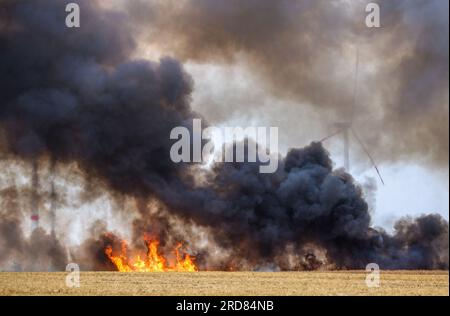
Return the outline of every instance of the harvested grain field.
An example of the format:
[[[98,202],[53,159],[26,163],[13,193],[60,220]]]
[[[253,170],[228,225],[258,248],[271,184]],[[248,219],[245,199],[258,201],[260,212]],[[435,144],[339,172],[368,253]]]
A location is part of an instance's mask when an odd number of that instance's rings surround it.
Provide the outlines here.
[[[227,296],[236,295],[373,295],[449,295],[449,271],[397,271],[381,272],[380,288],[368,288],[365,283],[366,271],[344,271],[322,272],[315,272],[199,272],[195,273],[183,272],[142,273],[136,272],[129,273],[109,272],[81,272],[80,277],[80,288],[70,288],[65,285],[66,273],[60,272],[39,273],[15,272],[0,272],[0,295],[7,295],[223,295]]]

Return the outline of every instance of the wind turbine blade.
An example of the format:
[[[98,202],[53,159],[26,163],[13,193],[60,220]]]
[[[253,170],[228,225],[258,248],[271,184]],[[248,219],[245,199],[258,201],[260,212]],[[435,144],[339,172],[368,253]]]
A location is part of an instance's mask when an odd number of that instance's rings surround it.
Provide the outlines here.
[[[339,130],[323,138],[318,142],[322,142],[328,140],[326,139],[332,138],[332,137],[337,135],[343,131],[341,130]]]
[[[357,141],[363,149],[366,154],[369,158],[379,177],[383,185],[385,185],[384,181],[378,168],[374,160],[368,150],[364,144],[358,136],[353,128],[351,128],[351,131],[353,135]]]

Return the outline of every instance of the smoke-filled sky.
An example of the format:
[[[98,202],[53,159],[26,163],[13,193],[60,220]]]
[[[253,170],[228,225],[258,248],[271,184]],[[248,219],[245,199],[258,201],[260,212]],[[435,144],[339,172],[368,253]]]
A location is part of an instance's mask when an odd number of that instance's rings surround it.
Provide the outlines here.
[[[31,195],[19,185],[29,176],[29,161],[40,160],[41,192],[46,193],[46,170],[58,174],[57,196],[70,223],[70,209],[79,211],[96,198],[105,209],[107,203],[97,199],[103,190],[116,205],[108,214],[107,222],[123,219],[132,227],[132,239],[149,229],[163,237],[182,221],[207,230],[213,228],[213,239],[217,246],[233,251],[237,259],[244,259],[251,268],[262,263],[290,270],[291,265],[275,258],[294,244],[294,254],[307,254],[309,245],[326,251],[328,263],[338,268],[361,268],[370,260],[395,268],[448,268],[448,223],[438,215],[420,215],[438,213],[448,220],[448,1],[378,1],[381,8],[381,28],[366,28],[366,1],[270,0],[96,1],[80,0],[81,28],[65,28],[65,1],[37,0],[32,2],[0,0],[0,150],[2,157],[2,195],[7,203],[0,232],[9,236],[8,243],[25,249],[33,248],[7,227],[19,221],[12,210],[22,208],[15,200]],[[192,118],[204,117],[206,124],[221,126],[278,126],[280,141],[280,169],[273,175],[260,175],[255,164],[217,164],[205,173],[188,164],[175,164],[168,159],[170,148],[169,131],[176,126],[191,128]],[[351,176],[342,169],[342,140],[338,135],[321,144],[317,141],[335,131],[335,123],[349,120],[377,163],[386,183],[382,186],[368,158],[355,139],[351,139]],[[125,210],[129,198],[133,199],[135,222]],[[91,244],[85,245],[89,250],[100,242],[90,230]],[[161,203],[161,214],[156,214],[149,201]],[[396,230],[393,234],[372,228],[377,225]],[[73,199],[78,185],[84,191]],[[221,263],[210,263],[207,267],[221,268]],[[415,218],[397,220],[406,214]],[[359,57],[357,77],[354,70]]]
[[[193,100],[192,107],[206,117],[211,123],[219,125],[252,125],[279,126],[281,149],[285,153],[288,147],[302,146],[334,132],[333,123],[347,120],[353,115],[354,127],[378,163],[387,183],[386,187],[377,184],[375,220],[378,224],[388,226],[392,218],[406,214],[436,211],[448,218],[448,125],[448,64],[449,48],[448,1],[377,1],[381,10],[381,28],[366,28],[365,23],[367,1],[230,1],[134,1],[125,7],[139,36],[137,55],[155,57],[168,54],[183,61],[194,80]],[[369,160],[355,141],[351,139],[351,163],[354,176],[363,181],[367,178],[376,177]],[[342,165],[342,142],[338,136],[326,143],[337,165]],[[359,57],[356,103],[353,107],[355,70],[357,50]]]

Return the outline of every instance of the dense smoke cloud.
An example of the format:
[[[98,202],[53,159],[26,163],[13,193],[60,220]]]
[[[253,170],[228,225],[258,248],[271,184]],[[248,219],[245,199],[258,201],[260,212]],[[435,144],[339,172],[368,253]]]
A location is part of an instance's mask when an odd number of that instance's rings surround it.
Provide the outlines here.
[[[0,94],[2,102],[0,118],[5,136],[5,150],[24,157],[38,156],[47,152],[58,162],[76,161],[92,176],[112,177],[115,172],[119,178],[109,180],[112,186],[120,186],[122,191],[133,190],[138,187],[157,186],[164,180],[177,176],[183,169],[169,161],[170,144],[167,136],[174,126],[184,125],[182,121],[191,116],[188,103],[191,81],[177,61],[167,58],[155,63],[141,60],[127,61],[126,57],[133,47],[133,39],[128,33],[126,24],[117,24],[123,17],[115,13],[102,11],[91,1],[81,1],[84,23],[78,31],[65,28],[64,2],[40,1],[34,3],[10,2],[6,1],[3,12],[9,21],[1,34],[1,79],[4,88]]]
[[[277,97],[285,98],[298,104],[309,104],[324,117],[333,115],[335,120],[349,120],[352,115],[364,138],[377,154],[377,160],[397,161],[410,159],[445,168],[448,161],[448,83],[449,36],[448,2],[437,0],[426,1],[386,0],[377,1],[381,9],[381,28],[366,28],[365,23],[367,1],[289,0],[189,0],[185,1],[134,1],[127,5],[136,27],[149,44],[186,61],[193,61],[197,63],[222,62],[232,64],[242,59],[251,69],[253,73],[267,84],[267,91]],[[357,105],[353,109],[354,83],[354,69],[357,48],[360,53]],[[291,130],[297,130],[299,122],[293,121]],[[295,114],[301,118],[303,112],[299,111]],[[212,107],[211,112],[221,111]]]
[[[176,126],[190,126],[193,118],[199,116],[192,112],[189,103],[193,82],[179,62],[172,58],[164,58],[157,62],[130,59],[135,45],[129,22],[124,15],[99,7],[96,1],[78,1],[83,12],[81,29],[64,28],[65,1],[31,1],[1,1],[0,52],[0,80],[4,88],[0,92],[1,152],[16,159],[34,160],[44,156],[59,165],[74,163],[89,177],[105,190],[137,199],[139,217],[133,227],[140,232],[149,230],[163,237],[170,225],[169,221],[150,213],[145,201],[156,200],[181,221],[209,228],[216,244],[230,251],[232,260],[243,259],[251,266],[270,267],[274,265],[283,269],[307,269],[327,265],[337,268],[364,268],[367,263],[376,262],[386,268],[448,268],[448,223],[436,214],[398,222],[394,236],[371,228],[370,216],[360,188],[346,172],[333,169],[329,154],[320,143],[313,143],[302,149],[292,149],[281,161],[275,174],[261,174],[257,163],[225,163],[215,165],[211,172],[204,172],[202,182],[195,178],[201,172],[194,166],[173,163],[170,159],[170,130]],[[118,244],[117,237],[96,229],[82,247],[84,254],[92,254],[88,267],[94,269],[108,269],[103,250],[108,243]],[[303,258],[297,263],[283,263],[280,257],[286,249]],[[270,12],[290,14],[288,4],[273,8],[275,1],[264,11],[270,16]],[[300,80],[300,90],[314,91],[320,84],[314,80],[309,82]],[[311,9],[310,14],[323,9],[326,13],[331,9],[318,1]],[[327,105],[326,96],[319,93],[310,100]],[[312,39],[308,36],[299,35],[305,46]],[[344,88],[336,87],[336,93],[345,99]],[[312,56],[305,55],[305,67],[309,67]],[[269,20],[273,27],[283,27],[276,20]],[[203,263],[206,268],[224,268],[213,264]],[[0,233],[10,235],[7,224]],[[243,42],[252,41],[242,32]],[[226,11],[227,5],[223,4],[218,12]],[[255,11],[264,2],[257,1]]]

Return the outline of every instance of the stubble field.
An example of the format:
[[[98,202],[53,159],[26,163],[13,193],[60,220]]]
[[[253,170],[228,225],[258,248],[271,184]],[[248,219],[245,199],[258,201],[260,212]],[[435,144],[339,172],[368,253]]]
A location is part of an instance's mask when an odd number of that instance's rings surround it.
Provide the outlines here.
[[[365,280],[367,275],[366,271],[345,271],[321,272],[314,272],[196,272],[192,273],[184,272],[141,273],[137,272],[128,273],[110,272],[80,272],[80,288],[71,288],[66,286],[66,279],[67,273],[61,272],[36,273],[22,272],[0,272],[0,295],[222,295],[226,296],[241,295],[352,295],[449,295],[449,276],[448,271],[381,271],[380,288],[367,288]]]

